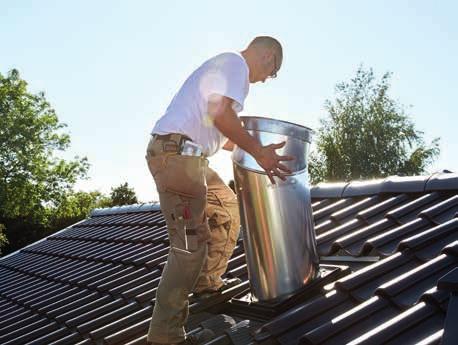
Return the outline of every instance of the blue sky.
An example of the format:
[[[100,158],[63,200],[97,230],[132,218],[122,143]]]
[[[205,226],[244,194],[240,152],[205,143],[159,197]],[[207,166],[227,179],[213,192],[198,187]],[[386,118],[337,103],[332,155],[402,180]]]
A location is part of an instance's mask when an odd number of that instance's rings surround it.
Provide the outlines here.
[[[144,153],[150,130],[186,77],[206,59],[223,51],[242,50],[255,35],[272,35],[282,42],[284,49],[284,63],[277,79],[252,85],[242,115],[266,116],[291,121],[316,129],[325,113],[324,101],[333,97],[336,83],[350,79],[360,64],[373,68],[379,77],[386,71],[393,71],[391,96],[408,107],[408,114],[428,141],[441,136],[441,156],[430,170],[448,169],[458,172],[458,138],[455,100],[458,94],[458,25],[456,19],[458,5],[451,1],[282,1],[126,1],[0,1],[0,73],[5,74],[12,68],[18,69],[32,91],[44,91],[71,135],[72,145],[64,157],[87,156],[91,164],[88,180],[78,182],[77,189],[109,192],[111,187],[127,181],[143,202],[157,199],[155,188],[144,161]],[[223,152],[211,158],[210,163],[226,181],[233,175],[229,153]]]

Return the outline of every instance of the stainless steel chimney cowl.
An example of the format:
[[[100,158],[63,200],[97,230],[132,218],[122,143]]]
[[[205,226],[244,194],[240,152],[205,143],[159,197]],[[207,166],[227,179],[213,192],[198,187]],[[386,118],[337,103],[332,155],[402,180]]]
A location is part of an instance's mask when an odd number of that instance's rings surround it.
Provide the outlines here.
[[[286,141],[285,147],[276,151],[280,155],[290,155],[295,157],[295,161],[283,162],[292,172],[284,182],[275,176],[276,184],[272,184],[267,175],[252,156],[236,146],[232,154],[235,182],[238,198],[247,264],[252,296],[261,301],[279,299],[292,293],[314,279],[318,273],[319,258],[317,252],[308,181],[307,164],[308,151],[313,131],[308,128],[288,122],[259,117],[240,117],[246,130],[264,145]]]

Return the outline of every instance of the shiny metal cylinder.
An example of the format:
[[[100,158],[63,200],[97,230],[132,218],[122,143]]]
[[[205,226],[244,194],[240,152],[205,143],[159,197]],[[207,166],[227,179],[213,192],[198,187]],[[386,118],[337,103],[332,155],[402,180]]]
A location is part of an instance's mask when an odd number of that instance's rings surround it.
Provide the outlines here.
[[[247,264],[252,296],[261,301],[280,299],[297,290],[315,278],[317,274],[319,261],[317,252],[308,181],[307,164],[308,153],[312,133],[311,129],[288,122],[259,117],[240,117],[249,133],[260,141],[263,146],[274,143],[286,142],[285,146],[276,153],[280,155],[290,155],[295,157],[295,161],[283,162],[292,172],[284,182],[275,176],[276,184],[272,184],[264,170],[260,167],[252,156],[236,146],[232,154],[235,182],[238,198]]]

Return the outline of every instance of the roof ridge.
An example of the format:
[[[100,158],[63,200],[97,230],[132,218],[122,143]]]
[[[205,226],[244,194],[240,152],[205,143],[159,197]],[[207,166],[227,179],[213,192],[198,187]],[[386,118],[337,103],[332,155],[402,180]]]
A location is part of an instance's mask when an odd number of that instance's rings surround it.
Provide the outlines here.
[[[159,202],[152,202],[148,203],[140,203],[129,205],[116,206],[107,208],[97,208],[91,211],[90,217],[99,216],[119,214],[130,213],[148,212],[155,211],[159,211],[160,209]]]
[[[415,193],[428,192],[440,190],[458,190],[458,174],[445,170],[440,172],[436,172],[429,175],[402,176],[394,175],[377,179],[357,180],[346,182],[323,182],[311,187],[311,198],[341,198],[373,195],[377,194],[396,193]]]

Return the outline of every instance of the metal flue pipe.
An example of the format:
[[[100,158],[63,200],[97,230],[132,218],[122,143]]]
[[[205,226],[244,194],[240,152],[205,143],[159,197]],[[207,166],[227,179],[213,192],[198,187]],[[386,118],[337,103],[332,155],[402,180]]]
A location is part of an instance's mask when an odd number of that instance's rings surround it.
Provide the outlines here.
[[[252,156],[236,146],[232,155],[235,182],[238,198],[247,264],[252,296],[261,301],[277,299],[288,295],[301,288],[316,277],[319,265],[312,214],[307,168],[308,151],[313,131],[306,127],[283,121],[259,117],[240,117],[246,130],[264,145],[286,141],[285,146],[276,152],[280,155],[290,155],[295,157],[295,161],[281,162],[292,171],[285,182],[275,177],[276,184],[272,184],[264,170],[260,167]]]

